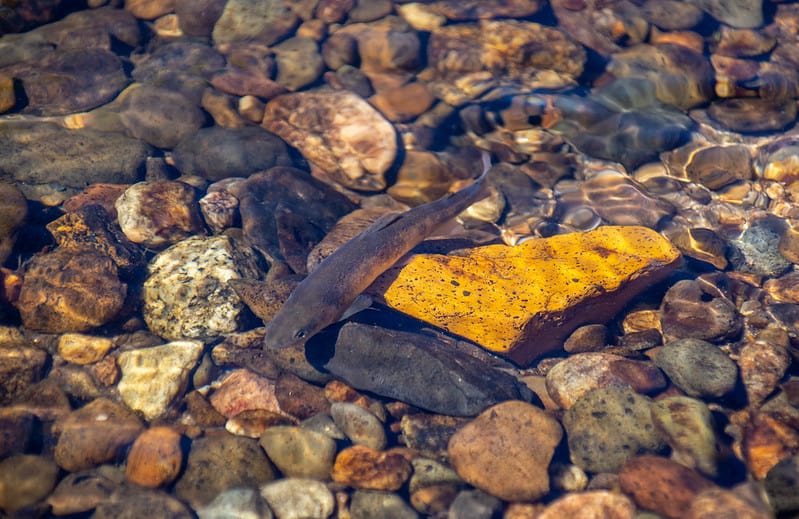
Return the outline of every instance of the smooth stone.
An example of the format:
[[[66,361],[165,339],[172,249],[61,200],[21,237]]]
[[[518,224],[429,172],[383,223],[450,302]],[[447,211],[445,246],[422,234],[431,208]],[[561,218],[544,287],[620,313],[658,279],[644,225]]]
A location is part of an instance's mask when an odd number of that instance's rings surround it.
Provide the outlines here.
[[[763,480],[771,470],[783,460],[792,456],[799,441],[799,430],[793,426],[799,418],[799,414],[794,407],[785,405],[783,407],[770,410],[761,409],[748,415],[740,442],[740,453],[749,473],[757,480]],[[775,398],[772,403],[779,402],[779,398]]]
[[[542,519],[557,519],[565,517],[601,517],[607,519],[632,519],[637,516],[635,504],[627,497],[611,491],[598,490],[572,494],[563,496],[548,504],[538,517]]]
[[[289,2],[282,0],[269,0],[265,1],[249,0],[229,0],[225,5],[220,17],[216,22],[212,34],[213,41],[217,44],[241,41],[257,41],[266,45],[271,45],[281,39],[291,31],[298,23],[298,17],[292,10]]]
[[[349,509],[352,519],[414,519],[418,518],[418,514],[407,503],[403,498],[394,493],[385,492],[370,490],[356,490],[352,495]]]
[[[331,477],[333,481],[358,489],[397,491],[411,475],[412,467],[402,453],[387,451],[381,452],[362,445],[356,445],[347,448],[338,453],[331,473]]]
[[[233,177],[248,177],[255,172],[266,170],[275,166],[290,166],[292,162],[285,142],[273,134],[257,127],[225,128],[215,126],[201,129],[179,143],[173,151],[173,159],[177,168],[185,175],[197,175],[212,181]]]
[[[580,326],[568,337],[564,343],[564,350],[569,353],[579,353],[598,352],[608,345],[608,341],[609,331],[607,325],[597,324]]]
[[[186,386],[192,369],[197,365],[203,350],[203,344],[198,341],[177,341],[159,346],[126,351],[119,355],[118,362],[122,375],[118,385],[118,390],[122,399],[130,408],[141,412],[147,420],[151,421],[165,414],[170,405]]]
[[[793,124],[797,116],[797,106],[789,99],[739,98],[729,98],[714,101],[707,110],[709,116],[727,130],[743,133],[779,132]]]
[[[0,114],[4,113],[13,108],[16,103],[16,98],[14,90],[14,83],[12,78],[6,75],[0,74]]]
[[[175,0],[175,13],[177,14],[180,28],[185,35],[190,36],[199,36],[209,38],[213,30],[215,24],[223,12],[227,0]]]
[[[275,395],[275,382],[269,379],[255,374],[246,369],[235,369],[224,376],[210,397],[210,403],[219,413],[228,418],[233,417],[245,411],[259,409],[274,412],[280,412],[280,407]]]
[[[722,516],[735,517],[743,519],[767,519],[773,516],[770,509],[764,505],[759,506],[732,490],[716,488],[704,490],[694,498],[686,515],[686,519],[711,519]]]
[[[389,16],[372,23],[356,23],[344,25],[336,34],[353,36],[357,41],[357,46],[360,71],[368,77],[375,87],[379,85],[395,85],[416,72],[421,62],[421,52],[422,46],[419,34],[399,17]]]
[[[546,375],[546,386],[550,397],[563,409],[568,409],[585,394],[602,387],[630,387],[637,393],[651,393],[666,387],[666,381],[661,371],[650,363],[632,360],[616,355],[608,353],[595,352],[574,354],[553,366]]]
[[[290,91],[296,91],[316,81],[325,69],[323,60],[316,41],[307,37],[295,36],[273,47],[277,69],[276,82]]]
[[[754,340],[747,340],[739,352],[737,361],[749,405],[758,406],[777,389],[779,383],[791,365],[790,341],[785,331],[775,328],[767,328],[758,333]]]
[[[67,333],[60,336],[58,340],[58,354],[68,362],[81,365],[92,364],[100,360],[112,349],[114,345],[112,340],[105,337],[95,336],[73,333]]]
[[[174,8],[175,0],[125,0],[124,9],[129,12],[135,17],[140,19],[151,20],[170,13]]]
[[[92,249],[105,256],[109,257],[117,265],[124,276],[138,268],[145,265],[145,258],[143,249],[129,240],[124,235],[115,221],[116,211],[111,201],[110,211],[104,208],[102,204],[88,204],[77,208],[52,221],[45,226],[59,247],[77,251]],[[116,193],[117,197],[124,193],[124,188]]]
[[[0,155],[0,178],[28,184],[56,184],[69,187],[82,188],[89,184],[100,183],[133,183],[138,179],[140,167],[152,149],[147,144],[120,134],[87,129],[69,130],[53,124],[41,122],[5,121],[0,124],[0,147],[7,152]]]
[[[261,273],[258,259],[254,250],[237,240],[225,235],[211,237],[195,236],[182,241],[159,253],[148,265],[148,276],[143,285],[143,315],[149,329],[160,336],[174,340],[212,337],[234,332],[251,321],[245,305],[232,288],[227,285],[228,279],[249,278],[259,278]]]
[[[346,402],[332,402],[330,409],[330,413],[335,423],[355,445],[364,445],[378,451],[382,450],[386,447],[387,441],[384,425],[373,413],[358,405]]]
[[[11,347],[0,346],[0,404],[8,404],[17,398],[28,388],[40,380],[45,373],[45,368],[49,358],[48,354],[43,350],[30,347],[15,345]]]
[[[539,408],[520,401],[508,401],[489,408],[456,432],[449,441],[448,452],[451,465],[460,477],[472,485],[506,501],[533,501],[550,491],[548,468],[556,446],[560,443],[563,431],[559,423]]]
[[[702,491],[716,487],[713,483],[696,472],[673,461],[653,455],[642,455],[630,459],[619,471],[619,481],[622,491],[633,499],[638,506],[655,512],[669,518],[678,519],[685,517],[693,501]]]
[[[716,437],[714,429],[714,423],[710,410],[702,401],[687,397],[675,396],[660,399],[653,403],[651,409],[653,423],[660,433],[664,440],[672,449],[672,459],[711,478],[717,475],[719,453],[716,444]]]
[[[799,494],[797,494],[796,489],[799,484],[799,455],[794,455],[785,458],[768,471],[764,480],[765,490],[772,505],[778,513],[795,513],[799,508]]]
[[[357,206],[343,195],[306,172],[291,167],[275,167],[264,172],[252,174],[242,186],[239,194],[242,225],[245,235],[255,247],[278,259],[285,259],[281,247],[281,237],[284,231],[277,224],[277,216],[282,213],[298,217],[304,221],[308,227],[300,227],[300,230],[317,230],[320,234],[329,232],[340,218],[354,210]]]
[[[397,152],[396,134],[392,125],[376,110],[364,100],[352,92],[322,89],[308,92],[300,92],[278,96],[267,103],[262,126],[277,135],[300,151],[304,157],[330,176],[334,180],[347,188],[369,191],[379,191],[384,189],[387,183],[385,174],[394,162]]]
[[[205,41],[201,41],[196,39],[176,39],[158,46],[150,52],[134,58],[135,67],[130,74],[136,81],[179,92],[195,103],[200,103],[213,75],[225,67],[225,58]]]
[[[686,30],[691,28],[698,24],[701,20],[703,15],[702,11],[697,7],[688,2],[684,2],[676,0],[646,0],[641,7],[641,14],[652,24],[664,30]]]
[[[141,31],[137,21],[131,14],[124,10],[109,6],[81,10],[69,14],[62,19],[54,22],[39,26],[31,32],[42,37],[51,44],[61,49],[72,49],[82,51],[89,49],[98,49],[111,50],[111,40],[115,39],[132,48],[141,44]]]
[[[31,439],[34,438],[34,426],[38,425],[36,421],[36,417],[31,413],[25,410],[18,411],[13,409],[0,410],[0,459],[9,457],[10,455],[22,454],[26,452],[31,443]]]
[[[269,507],[265,504],[258,491],[252,488],[233,488],[219,494],[208,504],[195,510],[199,519],[270,519],[274,517]]]
[[[195,190],[187,184],[179,181],[164,180],[151,182],[139,182],[129,187],[115,202],[119,225],[127,238],[134,243],[141,244],[149,248],[164,248],[203,231],[203,225]]]
[[[470,340],[521,365],[526,365],[542,354],[562,348],[563,340],[576,328],[589,322],[602,322],[611,318],[636,294],[669,274],[682,258],[677,249],[662,236],[647,228],[606,226],[584,233],[580,232],[527,240],[515,246],[491,245],[469,249],[463,256],[426,254],[415,255],[404,265],[390,269],[367,290],[390,307]]]
[[[260,437],[259,442],[272,462],[286,477],[322,480],[327,480],[334,463],[337,447],[334,439],[321,433],[313,431],[303,427],[285,426],[274,426],[266,429]]]
[[[257,439],[270,427],[286,425],[294,425],[297,421],[284,414],[262,409],[247,409],[228,419],[225,423],[225,429],[232,434]]]
[[[781,255],[778,247],[780,240],[779,235],[762,225],[755,225],[747,228],[739,238],[730,241],[727,256],[734,270],[769,277],[778,277],[789,271],[793,264]]]
[[[448,513],[449,519],[491,519],[497,516],[500,512],[502,508],[502,501],[495,497],[479,489],[460,491],[450,506]]]
[[[674,214],[675,210],[673,205],[652,195],[626,175],[610,170],[606,170],[583,182],[580,188],[588,205],[595,213],[614,225],[641,225],[652,228],[657,228]],[[626,160],[621,161],[627,165]]]
[[[441,483],[423,487],[411,492],[410,497],[410,501],[413,508],[420,513],[426,515],[430,516],[447,513],[449,507],[457,495],[459,489],[459,485],[450,483]]]
[[[463,481],[452,468],[445,464],[430,458],[418,457],[410,461],[413,468],[413,473],[409,482],[409,490],[411,493],[423,488],[436,485],[446,485],[463,486]]]
[[[48,496],[47,501],[54,515],[62,516],[87,512],[95,508],[101,503],[107,501],[115,489],[119,482],[105,474],[101,468],[96,470],[82,471],[71,473],[59,482],[54,491]]]
[[[658,350],[655,360],[656,365],[661,368],[672,382],[689,396],[711,398],[717,398],[729,393],[735,388],[738,376],[738,370],[733,360],[718,347],[700,339],[685,338],[669,342],[662,348]]]
[[[695,4],[720,22],[738,28],[755,28],[760,27],[763,23],[763,4],[762,0],[691,0],[691,3]]]
[[[33,504],[47,496],[52,491],[56,484],[59,468],[52,460],[42,456],[18,454],[0,461],[0,508],[12,515],[17,510]]]
[[[37,255],[28,262],[23,282],[16,305],[25,326],[29,329],[51,333],[84,332],[108,323],[118,316],[123,307],[127,293],[127,285],[120,280],[117,266],[110,257],[88,249],[76,250],[59,247],[50,253]]]
[[[127,481],[144,487],[155,488],[168,484],[176,479],[181,468],[183,460],[183,454],[181,448],[181,435],[170,427],[158,426],[146,430],[135,440],[127,457],[125,476]]]
[[[727,340],[736,336],[741,332],[742,322],[735,306],[730,300],[717,293],[712,293],[703,289],[701,284],[693,280],[681,280],[671,286],[663,298],[661,305],[661,328],[666,342],[676,339],[691,338],[713,342]]]
[[[269,505],[278,519],[325,519],[331,516],[335,507],[335,500],[333,494],[324,483],[312,479],[288,478],[266,484],[260,487],[260,494]]]
[[[597,389],[585,395],[566,411],[563,417],[563,424],[566,434],[572,463],[589,472],[616,472],[629,459],[642,452],[658,452],[663,446],[663,442],[651,419],[651,400],[626,387],[608,387]]]
[[[2,265],[11,254],[19,230],[26,218],[28,210],[27,205],[27,200],[17,186],[12,183],[0,182],[0,265]]]
[[[301,420],[329,412],[330,408],[330,403],[326,397],[324,389],[308,383],[289,373],[280,374],[276,384],[275,395],[281,409],[285,412]]]
[[[174,490],[176,496],[187,503],[195,509],[208,505],[221,493],[230,489],[244,487],[257,488],[261,485],[275,479],[275,473],[268,459],[256,440],[234,436],[225,433],[201,438],[193,441],[189,452],[185,470],[175,485]]]
[[[133,138],[139,139],[153,146],[161,148],[172,148],[185,139],[198,131],[205,122],[205,115],[197,104],[182,93],[142,83],[135,83],[123,91],[113,102],[86,114],[72,117],[73,123],[100,130],[121,131]]]
[[[139,417],[127,408],[104,398],[99,398],[57,420],[53,425],[54,431],[60,432],[54,452],[55,462],[65,470],[72,472],[91,468],[118,458],[123,454],[124,450],[142,431],[144,427]]]
[[[0,69],[0,73],[14,78],[20,81],[28,102],[24,112],[47,116],[62,115],[92,109],[113,99],[128,83],[122,64],[117,55],[107,50],[106,49],[58,49],[33,62],[23,62]]]
[[[332,356],[324,366],[326,370],[356,388],[405,402],[430,411],[452,415],[473,416],[487,407],[505,400],[522,398],[515,379],[462,352],[453,349],[450,345],[427,335],[396,331],[358,323],[347,323],[341,329]]]
[[[394,88],[381,90],[369,99],[370,103],[378,109],[390,122],[406,122],[424,113],[433,105],[435,98],[426,85],[420,82],[413,82]]]
[[[120,486],[106,501],[99,503],[92,517],[96,519],[135,519],[145,517],[168,517],[172,519],[191,519],[195,516],[186,505],[165,492],[147,489],[142,489],[132,486]]]

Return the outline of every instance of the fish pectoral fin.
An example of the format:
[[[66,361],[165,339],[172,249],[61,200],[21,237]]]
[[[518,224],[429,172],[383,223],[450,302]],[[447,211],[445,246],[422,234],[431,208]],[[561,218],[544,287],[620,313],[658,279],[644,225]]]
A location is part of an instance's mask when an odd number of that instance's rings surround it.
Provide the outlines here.
[[[365,294],[360,294],[355,300],[344,312],[339,320],[340,321],[344,320],[361,311],[371,306],[373,301],[372,297]]]

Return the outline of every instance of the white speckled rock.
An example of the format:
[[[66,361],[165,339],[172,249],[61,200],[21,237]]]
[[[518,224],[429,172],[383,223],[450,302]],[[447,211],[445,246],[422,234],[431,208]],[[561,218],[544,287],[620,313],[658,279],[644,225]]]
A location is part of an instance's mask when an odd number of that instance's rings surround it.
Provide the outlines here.
[[[234,518],[245,519],[272,519],[274,516],[254,489],[250,488],[233,488],[218,495],[212,502],[196,511],[199,519],[230,519]]]
[[[336,424],[354,444],[365,445],[376,450],[384,450],[387,440],[383,425],[375,415],[364,408],[355,404],[344,402],[334,402],[331,406],[331,415]]]
[[[261,494],[279,519],[325,519],[333,513],[335,503],[333,494],[323,482],[310,479],[291,478],[265,484],[260,489]]]
[[[191,370],[196,366],[203,349],[203,343],[195,341],[178,341],[159,346],[126,351],[120,355],[118,361],[122,374],[118,387],[119,392],[126,405],[132,409],[141,411],[147,420],[152,420],[162,415],[174,397],[185,389]]]
[[[245,311],[246,306],[227,282],[231,279],[248,278],[259,278],[261,274],[254,251],[250,248],[240,245],[228,236],[201,237],[196,236],[180,242],[158,254],[151,262],[148,268],[148,278],[144,284],[143,294],[144,304],[143,310],[144,318],[151,331],[165,338],[172,340],[206,338],[233,332],[246,322],[250,314]]]

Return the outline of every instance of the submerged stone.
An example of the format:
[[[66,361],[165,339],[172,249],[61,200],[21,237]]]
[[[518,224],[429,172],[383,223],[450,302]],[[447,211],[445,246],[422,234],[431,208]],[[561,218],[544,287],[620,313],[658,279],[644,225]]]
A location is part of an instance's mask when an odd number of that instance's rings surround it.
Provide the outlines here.
[[[391,269],[377,280],[369,290],[391,307],[471,340],[520,364],[526,364],[542,354],[562,347],[563,340],[581,324],[606,321],[641,290],[662,279],[678,265],[681,255],[674,246],[652,230],[641,227],[602,227],[586,233],[576,233],[526,241],[515,247],[497,245],[475,248],[460,256],[416,255],[404,266]]]

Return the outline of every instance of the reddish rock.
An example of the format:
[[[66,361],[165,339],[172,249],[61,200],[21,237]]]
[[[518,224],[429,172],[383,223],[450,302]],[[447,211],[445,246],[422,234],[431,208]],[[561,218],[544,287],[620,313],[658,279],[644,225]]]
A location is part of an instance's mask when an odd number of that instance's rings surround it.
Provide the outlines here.
[[[371,104],[377,108],[389,121],[396,122],[408,121],[425,112],[431,107],[435,99],[431,92],[423,83],[413,82],[394,88],[381,90],[370,99]]]
[[[799,418],[797,418],[795,409],[788,411],[795,416],[790,416],[786,413],[762,411],[757,411],[752,414],[745,426],[741,446],[742,455],[750,473],[758,480],[765,478],[768,472],[782,460],[799,451]]]
[[[668,459],[652,455],[642,455],[632,459],[625,464],[619,473],[619,481],[623,492],[631,496],[639,506],[670,518],[679,519],[685,518],[693,500],[703,491],[714,488],[714,484],[696,472]]]
[[[275,383],[269,379],[256,375],[245,369],[239,369],[231,372],[223,379],[216,390],[209,399],[211,404],[219,413],[228,418],[235,416],[244,411],[258,409],[275,412],[280,412],[280,407],[275,394]]]
[[[508,501],[524,501],[537,499],[548,492],[550,488],[548,469],[555,447],[559,444],[564,432],[557,421],[542,410],[522,401],[508,401],[489,408],[462,428],[450,439],[448,450],[450,462],[459,476],[469,483],[492,495]]]
[[[749,405],[758,406],[771,394],[777,389],[780,381],[791,364],[791,356],[788,350],[790,342],[787,332],[776,328],[767,328],[759,333],[754,341],[747,341],[740,351],[737,361],[740,370],[740,374],[747,396]]]
[[[331,472],[331,476],[334,481],[359,489],[394,491],[398,490],[410,476],[412,469],[411,465],[402,453],[388,451],[381,452],[359,444],[345,449],[338,454]]]
[[[154,427],[143,432],[135,441],[128,455],[125,476],[128,481],[142,486],[154,488],[171,483],[177,476],[180,470],[183,458],[181,447],[181,435],[168,427]]]
[[[281,410],[301,420],[315,415],[319,413],[328,413],[330,409],[330,403],[325,396],[325,389],[310,384],[291,374],[282,374],[276,382],[275,395]]]

